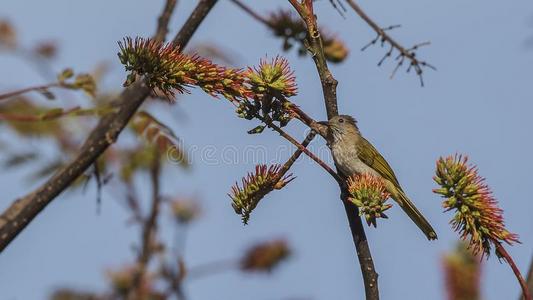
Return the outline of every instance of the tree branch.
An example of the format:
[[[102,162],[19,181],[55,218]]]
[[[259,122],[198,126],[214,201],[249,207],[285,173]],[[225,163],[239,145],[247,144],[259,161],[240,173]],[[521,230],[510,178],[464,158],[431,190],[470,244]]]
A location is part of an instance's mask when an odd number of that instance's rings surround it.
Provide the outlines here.
[[[103,117],[87,139],[74,160],[60,170],[44,184],[31,193],[17,200],[0,215],[0,252],[4,250],[10,243],[51,201],[68,187],[78,177],[95,162],[98,157],[113,143],[139,107],[149,95],[151,90],[143,80],[139,80],[124,90],[115,102],[118,103],[118,110]],[[184,48],[196,30],[205,18],[211,9],[217,2],[217,0],[201,0],[173,40],[174,44]]]
[[[200,1],[183,26],[178,34],[174,38],[172,41],[173,44],[184,48],[187,44],[201,23],[205,18],[210,11],[219,0],[200,0]]]
[[[321,38],[313,9],[313,4],[312,0],[303,0],[301,5],[298,0],[289,0],[306,24],[308,31],[308,49],[311,53],[319,75],[322,86],[328,119],[330,119],[338,114],[337,97],[336,92],[337,82],[329,70],[325,57]],[[345,190],[344,184],[339,184],[341,191],[341,195],[347,216],[361,269],[365,288],[366,300],[375,300],[379,299],[378,281],[378,274],[376,273],[373,261],[361,218],[357,207],[345,199],[347,194]]]
[[[527,285],[527,286],[530,291],[533,290],[533,259],[530,265],[526,281]],[[523,294],[522,296],[524,297],[525,295]]]
[[[508,253],[500,242],[496,240],[492,240],[496,248],[496,252],[499,256],[504,258],[507,263],[508,263],[515,275],[519,283],[522,290],[523,298],[525,300],[530,300],[532,299],[527,284],[524,279],[514,261],[510,255]]]
[[[325,103],[328,119],[332,118],[334,116],[338,115],[336,88],[338,83],[329,70],[324,53],[322,41],[316,20],[314,14],[312,1],[305,0],[303,5],[296,0],[289,0],[306,24],[308,31],[308,48],[315,63],[320,79],[324,96]]]
[[[320,134],[324,139],[327,139],[327,126],[324,124],[317,122],[312,118],[308,115],[296,105],[292,103],[291,102],[289,106],[288,104],[288,110],[290,110],[292,116],[296,118],[313,130]]]

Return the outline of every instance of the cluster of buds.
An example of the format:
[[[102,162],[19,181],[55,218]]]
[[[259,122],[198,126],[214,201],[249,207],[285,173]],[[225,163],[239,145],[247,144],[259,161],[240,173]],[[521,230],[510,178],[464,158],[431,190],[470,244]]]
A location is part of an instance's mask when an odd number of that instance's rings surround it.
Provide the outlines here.
[[[292,11],[280,10],[270,14],[268,20],[269,27],[271,28],[275,36],[283,39],[283,50],[286,51],[290,50],[296,44],[298,47],[298,54],[302,56],[307,53],[306,45],[307,29],[305,24],[302,19],[292,14]],[[349,52],[344,43],[335,36],[324,32],[319,33],[322,37],[324,48],[324,53],[327,60],[334,63],[340,63],[347,57]]]
[[[248,68],[247,75],[250,81],[251,89],[254,93],[260,97],[268,95],[278,98],[287,98],[297,94],[297,90],[294,73],[290,68],[288,61],[281,57],[277,56],[270,61],[270,62],[265,59],[261,59],[259,66],[252,68]]]
[[[60,136],[63,134],[64,130],[61,122],[21,122],[17,121],[13,122],[7,119],[2,123],[8,126],[18,134],[22,136],[32,137],[33,136],[53,136],[57,135]],[[5,102],[0,105],[0,108],[5,117],[6,114],[20,115],[22,111],[26,115],[35,115],[40,120],[40,114],[48,108],[34,103],[24,96],[20,96],[14,101]]]
[[[467,164],[468,158],[458,154],[444,158],[440,157],[436,164],[436,174],[433,179],[441,187],[432,191],[440,195],[445,199],[442,204],[445,211],[456,210],[455,214],[453,218],[450,222],[454,230],[458,231],[463,240],[469,239],[469,245],[472,249],[475,255],[482,251],[482,255],[490,253],[491,244],[503,242],[510,244],[518,242],[518,236],[508,231],[505,227],[501,209],[497,206],[497,202],[490,189],[485,183],[485,179],[478,175],[477,169],[475,166]]]
[[[151,88],[160,91],[170,99],[174,97],[176,92],[183,93],[187,91],[186,86],[197,86],[201,88],[207,93],[215,97],[220,95],[234,102],[247,98],[249,92],[245,84],[246,78],[242,70],[223,67],[213,63],[209,60],[193,55],[188,55],[180,51],[180,49],[171,43],[164,44],[155,40],[139,38],[134,40],[128,37],[123,42],[119,42],[120,51],[118,55],[121,62],[125,67],[126,71],[130,72],[124,85],[128,86],[136,80],[138,76],[144,76]]]
[[[291,252],[285,240],[280,239],[262,243],[254,246],[247,251],[240,263],[241,270],[246,271],[250,271],[269,272],[281,262],[287,258]]]
[[[155,154],[158,154],[154,146],[139,145],[130,149],[126,149],[122,150],[119,158],[121,162],[119,171],[120,179],[124,182],[130,184],[132,181],[136,172],[141,170],[145,171],[150,169],[153,164],[155,160],[160,158]]]
[[[360,215],[364,215],[366,221],[369,226],[372,224],[375,228],[377,218],[388,218],[384,212],[393,206],[384,202],[390,197],[390,196],[385,187],[382,179],[367,173],[364,173],[360,175],[354,175],[348,178],[348,188],[349,196],[348,200],[359,207]]]
[[[61,288],[56,290],[52,293],[48,299],[51,300],[104,300],[107,298],[106,297],[102,295],[98,295],[94,293],[85,291],[81,291],[67,288]]]
[[[154,150],[157,150],[160,155],[166,155],[174,163],[176,163],[183,167],[187,168],[189,165],[189,161],[183,148],[182,142],[180,140],[170,128],[158,120],[152,115],[145,111],[140,111],[135,114],[130,124],[130,126],[133,130],[135,134],[143,138],[148,142],[155,147]]]
[[[259,101],[255,102],[247,101],[241,101],[237,106],[236,110],[235,111],[238,117],[250,120],[254,119],[259,113],[261,109],[261,105]]]
[[[83,73],[78,74],[75,76],[74,70],[67,68],[58,74],[57,78],[59,86],[69,89],[74,90],[81,90],[93,97],[97,96],[96,95],[97,87],[96,83],[94,79],[91,75]]]
[[[11,24],[11,23],[6,20],[0,20],[0,48],[3,47],[11,49],[16,47],[17,41],[17,37],[16,32],[14,28]]]
[[[323,42],[325,58],[331,62],[335,63],[339,63],[343,62],[349,53],[348,49],[345,45],[343,41],[342,41],[337,37],[332,35],[326,37]]]
[[[58,51],[56,43],[52,41],[42,41],[38,43],[31,49],[19,49],[20,45],[18,44],[17,37],[17,32],[15,28],[9,21],[4,19],[5,20],[0,20],[0,49],[5,48],[11,50],[22,50],[28,54],[33,54],[37,56],[36,58],[52,59],[56,56]]]
[[[230,194],[228,194],[232,201],[232,206],[237,214],[241,215],[243,223],[247,224],[251,213],[255,208],[263,197],[275,189],[280,189],[294,179],[291,174],[284,176],[280,173],[281,169],[281,165],[273,165],[269,167],[265,165],[257,165],[254,173],[249,173],[246,177],[242,178],[242,187],[237,183],[233,186]]]
[[[41,42],[35,46],[33,51],[42,58],[51,59],[57,56],[57,52],[58,52],[57,46],[54,42],[50,41],[45,41]]]
[[[459,243],[456,250],[443,258],[443,265],[445,277],[446,287],[448,295],[448,299],[453,300],[475,300],[480,299],[480,262],[479,258],[472,254],[464,243]]]
[[[261,112],[263,116],[267,116],[273,121],[278,121],[281,127],[287,125],[291,118],[289,113],[286,109],[288,98],[297,94],[297,88],[294,73],[290,68],[288,61],[284,58],[278,56],[269,61],[265,59],[261,60],[259,66],[253,68],[249,67],[246,75],[248,78],[248,83],[253,96],[253,101],[244,101],[238,106],[237,112],[239,116],[247,119],[251,119]]]
[[[142,292],[142,294],[152,294],[152,284],[151,275],[147,275],[140,278],[138,283],[136,278],[138,275],[138,267],[134,265],[129,265],[116,270],[110,270],[106,272],[111,284],[113,291],[117,294],[122,296],[126,296],[131,293],[132,290],[135,289]]]
[[[171,211],[175,220],[179,224],[184,225],[188,224],[197,218],[200,214],[201,210],[199,205],[197,201],[190,199],[185,199],[177,198],[170,202]]]

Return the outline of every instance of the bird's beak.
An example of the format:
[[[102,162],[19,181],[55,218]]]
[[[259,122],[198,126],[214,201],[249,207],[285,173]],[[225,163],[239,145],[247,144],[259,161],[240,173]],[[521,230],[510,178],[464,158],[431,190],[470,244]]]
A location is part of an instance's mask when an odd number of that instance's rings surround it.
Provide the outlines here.
[[[316,122],[314,126],[312,128],[324,138],[325,138],[326,140],[329,127],[328,122],[326,121],[319,121],[321,122]]]

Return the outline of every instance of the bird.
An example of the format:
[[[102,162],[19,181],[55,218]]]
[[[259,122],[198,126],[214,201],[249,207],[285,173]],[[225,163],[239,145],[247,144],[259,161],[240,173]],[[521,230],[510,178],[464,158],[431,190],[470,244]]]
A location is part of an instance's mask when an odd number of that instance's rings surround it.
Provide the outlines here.
[[[437,239],[437,235],[435,231],[426,219],[404,192],[394,172],[389,164],[371,143],[362,136],[357,126],[357,121],[352,117],[348,115],[339,115],[331,118],[328,122],[319,122],[327,126],[325,133],[327,142],[330,149],[336,166],[338,170],[343,177],[347,178],[355,174],[359,175],[365,173],[381,178],[392,199],[396,201],[403,210],[411,219],[423,232],[429,240],[433,240]]]

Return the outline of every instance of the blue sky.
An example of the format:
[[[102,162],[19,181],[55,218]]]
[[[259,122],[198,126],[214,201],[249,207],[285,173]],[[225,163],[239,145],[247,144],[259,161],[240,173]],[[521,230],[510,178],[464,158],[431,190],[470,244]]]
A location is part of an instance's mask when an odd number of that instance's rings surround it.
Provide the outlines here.
[[[420,50],[418,54],[439,69],[425,73],[426,87],[420,88],[416,76],[401,72],[391,81],[389,75],[394,66],[391,62],[375,67],[385,50],[376,47],[360,53],[361,49],[375,34],[351,11],[344,20],[339,17],[326,0],[315,3],[319,22],[344,40],[352,50],[346,63],[330,67],[338,81],[339,111],[356,117],[363,133],[391,163],[405,190],[437,229],[439,241],[428,242],[396,206],[389,215],[390,219],[367,231],[380,281],[382,299],[444,299],[441,260],[443,254],[454,247],[457,236],[447,225],[451,215],[442,213],[438,197],[432,193],[435,160],[440,156],[458,152],[467,153],[490,185],[504,210],[508,228],[520,235],[522,243],[508,249],[524,273],[533,255],[533,219],[529,216],[533,206],[530,196],[533,145],[531,131],[533,50],[524,46],[532,34],[533,3],[527,0],[505,1],[359,1],[369,15],[382,25],[403,24],[391,34],[406,45],[430,40],[432,44]],[[268,195],[254,213],[249,226],[243,227],[231,208],[226,195],[232,184],[261,161],[232,164],[196,162],[190,172],[167,169],[164,178],[164,192],[173,195],[198,195],[205,207],[203,218],[192,226],[188,234],[186,259],[191,266],[212,260],[236,257],[252,242],[274,237],[286,237],[294,246],[294,256],[272,276],[248,275],[232,272],[187,283],[186,290],[190,299],[363,299],[362,279],[335,181],[304,156],[292,169],[298,178],[284,189]],[[0,256],[0,299],[42,299],[57,287],[66,286],[88,289],[103,289],[106,285],[104,271],[132,260],[131,246],[137,242],[138,230],[126,224],[127,213],[111,191],[105,192],[101,215],[96,213],[94,190],[90,189],[85,193],[67,192],[51,204]],[[147,36],[152,34],[163,1],[66,1],[27,1],[3,0],[0,17],[6,17],[17,26],[22,44],[52,38],[61,45],[60,58],[53,63],[57,70],[68,66],[80,71],[89,71],[100,61],[110,61],[112,70],[105,83],[105,88],[118,89],[126,76],[116,57],[117,41],[126,36]],[[199,91],[193,91],[173,107],[163,106],[158,117],[168,122],[189,147],[212,147],[219,152],[230,146],[242,152],[250,145],[266,147],[268,160],[283,162],[286,157],[287,142],[271,132],[251,137],[245,132],[257,124],[236,118],[232,106],[223,100],[215,100]],[[227,0],[221,0],[193,38],[192,44],[214,43],[235,54],[237,66],[255,65],[265,55],[272,57],[281,53],[281,42]],[[293,52],[286,54],[297,77],[299,95],[292,100],[317,119],[325,119],[322,95],[314,64],[309,58],[300,58]],[[518,297],[519,287],[510,269],[494,257],[484,264],[483,293],[484,299],[508,299]],[[43,82],[29,66],[14,58],[0,55],[0,90]],[[27,181],[24,170],[1,175],[1,209],[37,184]],[[181,1],[171,23],[171,35],[178,30],[196,1]],[[248,1],[260,12],[288,6],[287,0],[261,1]],[[296,138],[303,139],[305,128],[295,122],[287,128]],[[38,139],[18,147],[46,147]],[[325,146],[318,138],[312,145],[315,150]],[[170,238],[172,231],[167,229],[165,237]]]

